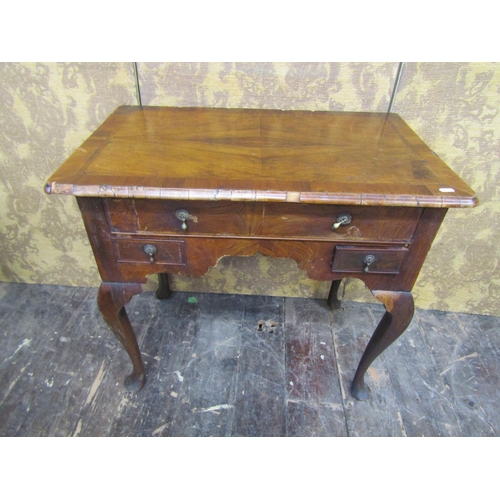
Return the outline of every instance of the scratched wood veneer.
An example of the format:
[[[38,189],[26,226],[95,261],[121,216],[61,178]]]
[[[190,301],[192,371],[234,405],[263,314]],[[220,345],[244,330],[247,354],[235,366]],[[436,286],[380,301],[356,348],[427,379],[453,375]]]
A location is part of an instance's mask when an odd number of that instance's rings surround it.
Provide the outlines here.
[[[47,190],[53,193],[83,196],[205,200],[260,201],[392,206],[426,206],[439,207],[474,206],[476,202],[474,192],[426,146],[397,114],[224,109],[210,108],[175,108],[122,106],[115,111],[71,156],[48,181]],[[454,188],[453,192],[442,192],[441,188]]]
[[[247,256],[259,253],[271,257],[293,258],[311,279],[332,281],[328,303],[332,309],[340,305],[337,295],[340,280],[347,277],[360,278],[387,309],[365,350],[351,387],[354,398],[369,399],[369,390],[364,381],[365,372],[376,357],[406,330],[415,311],[411,291],[435,236],[449,208],[472,207],[478,204],[474,193],[396,114],[121,106],[68,159],[46,183],[46,193],[76,195],[103,282],[98,293],[98,305],[103,316],[130,356],[134,370],[125,383],[130,389],[140,389],[147,379],[137,341],[124,306],[140,290],[148,275],[156,273],[160,276],[157,298],[169,298],[168,273],[202,276],[224,256]]]

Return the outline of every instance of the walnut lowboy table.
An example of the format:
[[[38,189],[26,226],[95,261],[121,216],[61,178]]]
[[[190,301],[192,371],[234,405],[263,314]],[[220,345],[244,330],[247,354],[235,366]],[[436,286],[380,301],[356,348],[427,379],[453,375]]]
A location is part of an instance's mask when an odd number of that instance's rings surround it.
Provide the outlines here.
[[[148,275],[159,273],[158,299],[169,297],[168,273],[177,273],[189,276],[202,276],[224,256],[248,256],[259,252],[265,256],[293,258],[311,279],[332,281],[328,304],[333,308],[339,307],[337,291],[342,278],[359,277],[387,309],[367,346],[352,383],[352,395],[360,400],[370,397],[363,376],[373,360],[404,332],[413,317],[414,307],[411,291],[445,214],[450,207],[471,207],[477,204],[474,192],[395,114],[121,106],[77,149],[46,183],[46,193],[72,194],[77,198],[102,280],[97,299],[102,315],[132,359],[133,371],[124,384],[135,391],[143,387],[146,377],[137,341],[124,307],[133,295],[140,293]]]

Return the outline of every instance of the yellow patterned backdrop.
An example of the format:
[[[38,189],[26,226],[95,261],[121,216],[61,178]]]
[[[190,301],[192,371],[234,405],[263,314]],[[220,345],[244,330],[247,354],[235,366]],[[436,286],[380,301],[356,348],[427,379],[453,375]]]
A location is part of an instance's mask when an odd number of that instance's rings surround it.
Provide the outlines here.
[[[72,197],[48,196],[43,193],[44,182],[59,165],[119,104],[138,104],[135,68],[132,63],[1,63],[0,71],[0,280],[21,282],[87,286],[98,286],[99,278],[75,201]],[[500,159],[500,64],[495,63],[406,64],[393,107],[431,147],[479,193],[480,207],[470,210],[452,210],[447,217],[415,288],[416,303],[419,307],[500,315],[499,237],[500,207],[498,188]],[[398,63],[139,63],[137,67],[140,94],[144,105],[241,107],[262,108],[361,111],[386,111],[395,85]],[[330,284],[310,281],[292,260],[272,259],[256,256],[245,258],[225,258],[203,278],[173,277],[173,289],[315,297],[326,297]],[[359,282],[353,279],[346,286],[346,299],[372,300]]]
[[[393,111],[399,113],[427,144],[477,192],[480,205],[472,210],[450,210],[438,235],[414,290],[418,306],[428,308],[500,315],[500,86],[500,63],[424,63],[418,64],[406,64]]]

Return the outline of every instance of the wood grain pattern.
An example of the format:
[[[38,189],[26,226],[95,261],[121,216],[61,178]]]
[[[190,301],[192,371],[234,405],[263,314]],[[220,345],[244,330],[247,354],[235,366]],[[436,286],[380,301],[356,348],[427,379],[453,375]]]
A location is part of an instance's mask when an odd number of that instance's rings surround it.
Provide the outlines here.
[[[47,182],[47,192],[83,196],[234,201],[273,201],[307,203],[434,207],[473,206],[477,203],[474,192],[425,145],[397,114],[361,113],[144,107],[124,106],[119,108],[103,124],[60,168]]]
[[[397,116],[374,114],[285,112],[259,110],[239,110],[120,107],[50,179],[48,192],[76,193],[103,282],[98,297],[99,309],[132,360],[133,370],[125,385],[141,390],[146,376],[138,344],[124,306],[151,274],[161,274],[159,298],[168,296],[166,274],[202,276],[224,256],[249,256],[259,253],[268,257],[293,259],[311,279],[335,282],[350,276],[359,277],[388,308],[366,349],[353,382],[352,393],[358,399],[369,398],[363,376],[375,358],[407,328],[413,313],[412,287],[448,207],[462,204],[466,192],[469,206],[476,204],[474,194]],[[369,203],[380,207],[343,207],[349,198],[364,206],[367,192],[372,194]],[[414,186],[427,197],[414,197],[412,207],[408,207]],[[435,193],[449,192],[453,203]],[[98,191],[90,187],[99,179]],[[339,306],[330,296],[329,304]]]
[[[410,207],[347,207],[339,205],[318,205],[287,203],[230,202],[187,201],[182,200],[104,199],[104,204],[111,232],[118,234],[138,234],[151,236],[164,234],[188,236],[192,235],[235,236],[273,238],[278,235],[282,238],[295,239],[312,239],[324,241],[353,240],[357,241],[410,243],[423,209]],[[188,211],[187,229],[183,231],[181,221],[175,216],[178,210]],[[343,214],[348,214],[352,222],[334,229],[333,225]]]
[[[0,349],[4,354],[0,362],[0,436],[316,436],[500,436],[498,397],[500,338],[500,318],[417,309],[408,331],[371,364],[366,376],[374,396],[363,404],[350,397],[349,388],[358,360],[385,307],[380,304],[345,302],[342,309],[330,311],[322,300],[174,292],[170,300],[159,302],[151,291],[133,297],[127,307],[144,358],[150,380],[138,394],[116,390],[127,371],[125,351],[115,349],[118,343],[110,334],[96,307],[97,289],[9,283],[0,283],[0,331]],[[258,320],[277,324],[272,334],[267,327],[258,332]]]

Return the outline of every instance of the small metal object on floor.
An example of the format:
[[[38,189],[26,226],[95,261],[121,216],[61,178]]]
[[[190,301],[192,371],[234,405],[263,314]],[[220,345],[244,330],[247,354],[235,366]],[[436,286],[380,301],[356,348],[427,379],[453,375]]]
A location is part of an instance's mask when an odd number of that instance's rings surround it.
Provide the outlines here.
[[[97,289],[0,283],[0,349],[3,354],[0,364],[0,436],[496,436],[500,435],[500,392],[497,382],[500,376],[500,321],[498,317],[417,310],[409,329],[370,367],[366,381],[374,389],[370,401],[358,402],[350,395],[349,387],[366,342],[385,309],[381,305],[345,302],[342,310],[331,311],[323,300],[174,292],[169,300],[158,301],[150,291],[134,297],[127,307],[145,361],[148,381],[139,393],[124,392],[123,379],[130,368],[127,356],[100,316],[96,303]]]

